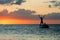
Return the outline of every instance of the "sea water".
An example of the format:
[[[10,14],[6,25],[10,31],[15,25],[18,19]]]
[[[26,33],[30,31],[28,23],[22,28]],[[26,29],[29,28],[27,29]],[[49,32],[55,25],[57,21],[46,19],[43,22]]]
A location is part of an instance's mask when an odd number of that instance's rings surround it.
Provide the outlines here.
[[[49,27],[51,28],[40,28],[39,24],[28,24],[26,25],[27,24],[22,25],[24,24],[14,24],[16,25],[12,24],[11,25],[7,24],[7,25],[0,24],[0,40],[60,40],[60,24],[50,24]]]

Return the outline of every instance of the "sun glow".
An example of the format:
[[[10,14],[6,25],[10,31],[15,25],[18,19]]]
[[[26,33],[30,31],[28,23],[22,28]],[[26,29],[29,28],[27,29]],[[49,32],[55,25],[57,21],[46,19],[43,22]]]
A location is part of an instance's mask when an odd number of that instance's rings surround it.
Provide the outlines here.
[[[39,21],[35,20],[23,20],[19,19],[21,20],[17,19],[7,19],[9,20],[5,19],[4,20],[0,20],[0,24],[38,24]]]
[[[17,19],[2,19],[1,21],[0,19],[0,24],[40,24],[40,20],[29,20]],[[43,21],[47,23],[48,24],[52,24],[50,23],[55,24],[60,24],[60,20],[45,20]]]
[[[2,20],[1,19],[0,24],[11,24],[11,21],[9,20]]]
[[[0,24],[11,24],[12,21],[8,20],[0,20]]]

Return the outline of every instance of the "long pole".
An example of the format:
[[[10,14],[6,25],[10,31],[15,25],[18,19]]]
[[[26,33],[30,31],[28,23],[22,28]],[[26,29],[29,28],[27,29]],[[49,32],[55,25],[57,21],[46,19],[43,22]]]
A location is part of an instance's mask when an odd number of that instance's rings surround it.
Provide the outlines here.
[[[41,21],[40,23],[43,24],[43,17],[40,17]]]
[[[45,16],[42,16],[38,15],[41,21],[40,24],[43,24],[45,22],[43,20]]]

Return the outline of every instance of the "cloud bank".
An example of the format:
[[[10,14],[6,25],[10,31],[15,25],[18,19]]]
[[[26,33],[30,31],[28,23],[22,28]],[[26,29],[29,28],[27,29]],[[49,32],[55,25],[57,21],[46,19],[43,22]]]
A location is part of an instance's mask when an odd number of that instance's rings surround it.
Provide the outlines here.
[[[46,15],[45,19],[55,19],[53,20],[58,19],[56,20],[60,19],[60,13],[54,13]]]
[[[31,14],[36,12],[34,11],[29,10],[21,9],[20,10],[9,13],[8,12],[7,10],[2,10],[4,11],[0,12],[0,17],[4,17],[7,16],[8,18],[8,16],[19,19],[23,19],[34,20],[39,20],[39,16],[35,15],[33,15]],[[55,19],[53,20],[58,19],[56,20],[60,19],[60,13],[52,13],[47,15],[46,14],[45,19]]]
[[[4,11],[0,12],[0,17],[4,16],[2,17],[6,16],[9,17],[7,16],[13,17],[19,19],[26,19],[31,20],[35,20],[39,19],[38,16],[36,16],[31,14],[36,12],[34,11],[29,10],[21,9],[20,10],[9,13],[8,12],[7,10],[2,10]]]

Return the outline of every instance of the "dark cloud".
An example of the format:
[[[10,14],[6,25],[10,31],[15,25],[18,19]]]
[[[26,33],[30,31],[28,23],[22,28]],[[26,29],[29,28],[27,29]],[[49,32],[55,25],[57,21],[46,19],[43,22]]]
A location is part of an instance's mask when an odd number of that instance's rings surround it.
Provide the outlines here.
[[[8,16],[19,19],[29,19],[32,20],[30,19],[35,20],[39,20],[40,19],[39,16],[35,15],[33,15],[31,14],[36,12],[34,11],[29,10],[21,9],[20,10],[9,13],[8,12],[7,10],[2,10],[4,11],[0,12],[0,17],[4,17],[4,16],[8,17]],[[46,14],[45,19],[58,19],[56,20],[60,19],[60,13],[52,13],[47,15]]]
[[[0,4],[5,4],[10,3],[15,0],[0,0]]]
[[[20,10],[12,12],[11,15],[17,17],[17,18],[28,19],[36,19],[34,20],[38,19],[38,16],[33,15],[31,14],[36,12],[34,11],[29,10],[21,9]]]
[[[23,0],[0,0],[0,4],[15,4],[19,5],[23,2],[25,1]],[[13,2],[16,1],[15,3]]]
[[[60,1],[50,1],[50,3],[54,4],[52,5],[56,7],[60,6]]]
[[[16,0],[16,3],[13,4],[18,4],[18,5],[22,3],[22,2],[26,2],[23,0]]]
[[[52,13],[47,15],[46,14],[45,19],[60,19],[60,13]]]
[[[1,12],[0,13],[0,17],[3,16],[8,16],[6,17],[10,16],[18,19],[22,18],[20,19],[31,19],[35,20],[39,19],[38,16],[35,16],[31,14],[36,12],[34,11],[29,10],[21,9],[20,10],[9,13],[7,12],[9,11],[5,10]]]

